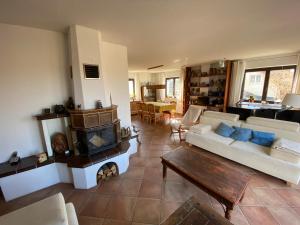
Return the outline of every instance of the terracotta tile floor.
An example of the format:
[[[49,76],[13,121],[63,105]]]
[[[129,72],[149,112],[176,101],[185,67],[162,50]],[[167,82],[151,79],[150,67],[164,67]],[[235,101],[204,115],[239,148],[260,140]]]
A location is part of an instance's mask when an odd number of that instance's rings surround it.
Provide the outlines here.
[[[167,182],[163,186],[162,179],[162,169],[159,157],[185,143],[179,143],[178,137],[170,137],[169,126],[165,125],[151,125],[135,120],[132,122],[141,129],[141,138],[142,144],[139,148],[137,153],[131,157],[130,163],[130,167],[126,173],[107,181],[103,185],[87,190],[75,190],[71,184],[59,184],[39,191],[7,203],[0,199],[0,215],[4,214],[59,192],[62,192],[67,202],[73,202],[75,206],[78,216],[80,225],[154,225],[158,224],[166,218],[187,199],[191,196],[195,196],[202,202],[208,204],[221,214],[224,215],[221,205],[208,195],[173,172],[168,170]],[[280,180],[261,173],[257,173],[252,180],[244,198],[240,205],[234,209],[232,222],[237,225],[266,225],[270,224],[293,225],[300,224],[300,186],[291,188],[287,187],[284,182]]]

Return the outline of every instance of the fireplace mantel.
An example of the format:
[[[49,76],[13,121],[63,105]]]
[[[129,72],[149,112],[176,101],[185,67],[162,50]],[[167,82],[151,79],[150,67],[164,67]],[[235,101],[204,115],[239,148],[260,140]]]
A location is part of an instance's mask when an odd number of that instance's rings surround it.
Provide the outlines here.
[[[117,110],[117,106],[115,105],[110,106],[112,107],[106,107],[101,109],[81,110],[71,110],[69,111],[71,119],[71,125],[73,129],[83,129],[92,128],[96,127],[113,123],[118,120]]]

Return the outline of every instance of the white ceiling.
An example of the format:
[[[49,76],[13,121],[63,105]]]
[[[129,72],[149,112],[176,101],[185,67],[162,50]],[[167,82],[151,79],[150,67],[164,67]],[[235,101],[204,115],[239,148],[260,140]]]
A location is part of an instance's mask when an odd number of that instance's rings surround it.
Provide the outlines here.
[[[129,70],[142,70],[148,67],[163,64],[169,69],[177,68],[181,65],[191,64],[225,58],[232,59],[254,57],[300,51],[300,0],[47,0],[0,0],[0,22],[23,25],[58,31],[65,31],[70,24],[78,24],[101,30],[104,40],[128,46]]]

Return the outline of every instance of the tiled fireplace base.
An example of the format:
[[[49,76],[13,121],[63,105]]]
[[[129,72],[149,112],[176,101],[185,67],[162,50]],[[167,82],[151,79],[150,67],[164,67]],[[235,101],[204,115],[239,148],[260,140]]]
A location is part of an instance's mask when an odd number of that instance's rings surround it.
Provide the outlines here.
[[[90,162],[78,167],[70,165],[66,163],[54,162],[50,164],[33,168],[24,172],[20,172],[5,176],[0,178],[0,184],[5,200],[9,201],[14,199],[31,193],[58,183],[73,183],[76,189],[88,189],[97,185],[97,172],[101,166],[109,162],[114,162],[118,167],[119,175],[127,171],[129,164],[129,159],[130,155],[136,153],[138,144],[136,139],[130,139],[129,141],[130,145],[127,151],[117,153],[113,156],[101,161],[99,160],[95,162]]]

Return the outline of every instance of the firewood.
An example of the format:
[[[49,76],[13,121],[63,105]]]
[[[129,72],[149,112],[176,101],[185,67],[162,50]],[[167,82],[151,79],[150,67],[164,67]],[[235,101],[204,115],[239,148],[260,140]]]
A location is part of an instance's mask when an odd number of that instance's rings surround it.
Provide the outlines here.
[[[102,168],[102,170],[106,171],[104,170],[108,169],[110,168],[107,166],[107,165],[103,165]]]
[[[111,170],[114,174],[117,173],[117,169],[115,165],[114,165],[110,168]]]
[[[117,174],[117,170],[113,170],[111,171],[113,174]]]
[[[111,171],[107,174],[107,177],[111,177],[113,174]]]

